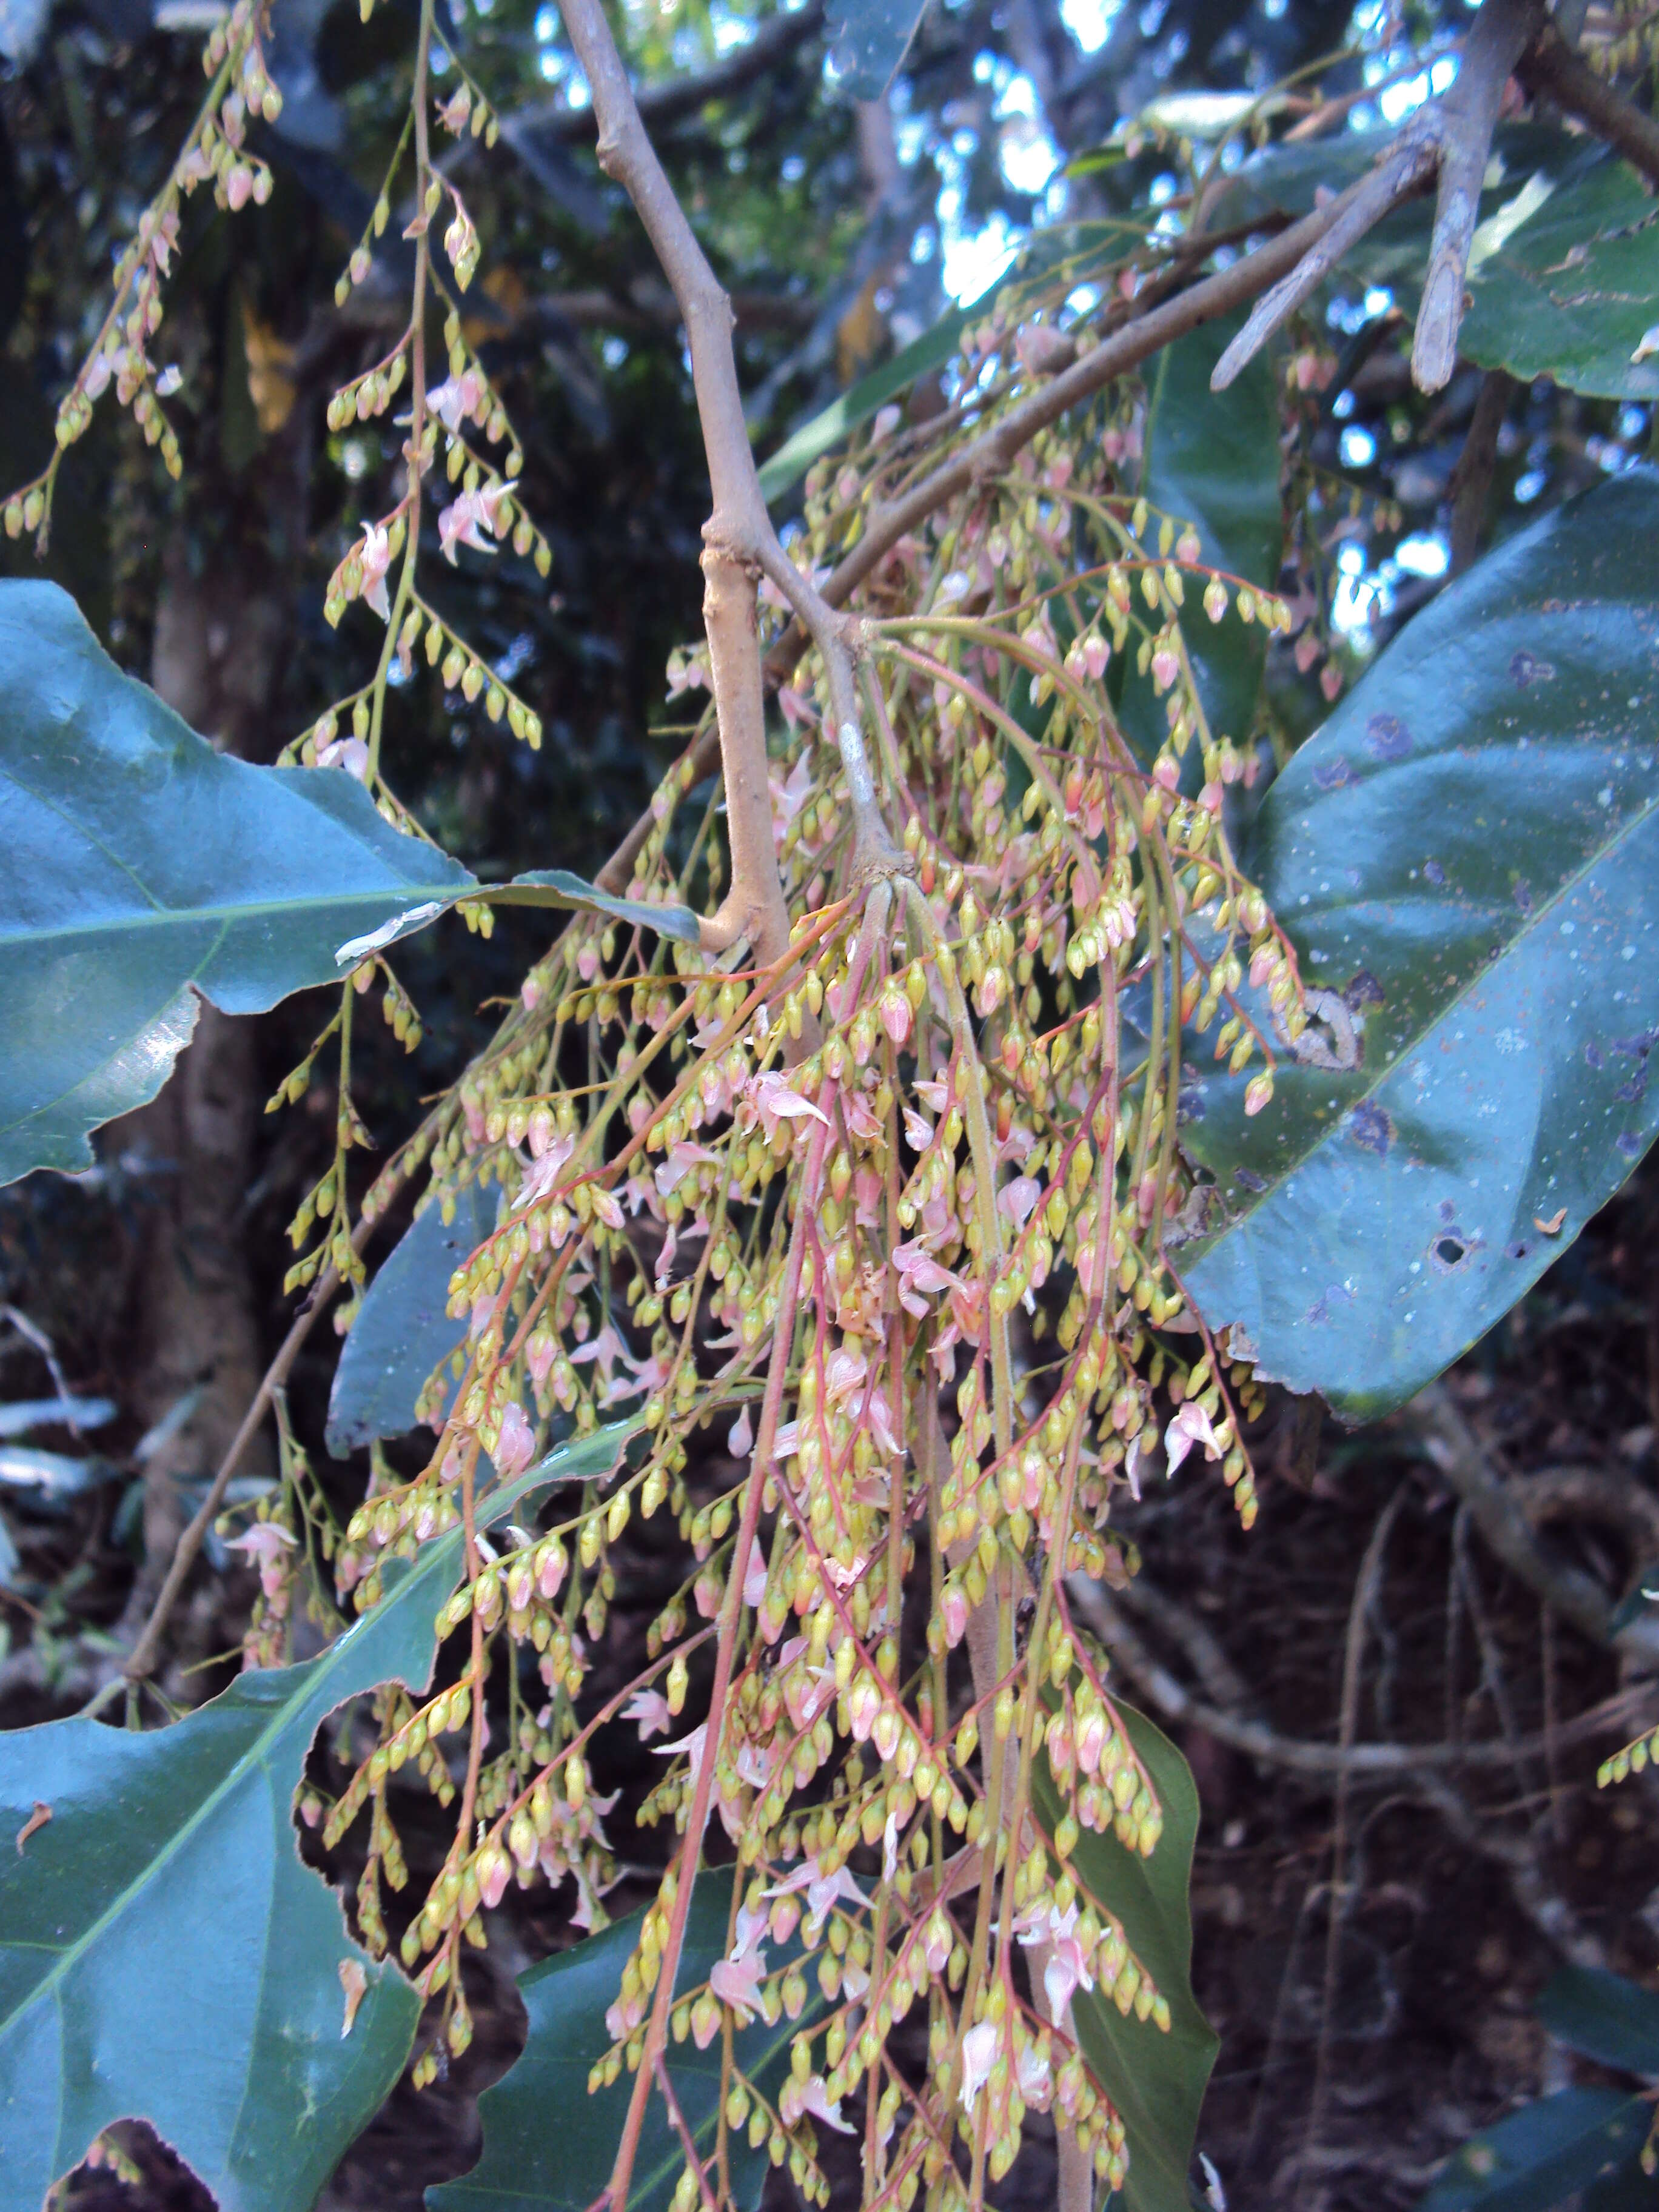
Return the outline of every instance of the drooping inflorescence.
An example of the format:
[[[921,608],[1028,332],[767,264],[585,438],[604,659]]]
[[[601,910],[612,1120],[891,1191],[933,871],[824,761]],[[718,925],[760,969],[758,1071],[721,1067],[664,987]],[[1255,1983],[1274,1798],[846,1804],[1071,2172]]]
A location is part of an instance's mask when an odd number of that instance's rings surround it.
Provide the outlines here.
[[[744,939],[717,952],[649,928],[637,908],[717,910],[727,873],[719,799],[687,754],[660,787],[626,888],[637,917],[579,916],[532,969],[502,1029],[349,1217],[348,1156],[365,1141],[349,1087],[353,1005],[380,981],[388,1023],[412,1044],[420,1019],[380,951],[366,950],[332,1018],[270,1103],[291,1103],[336,1037],[342,1066],[334,1157],[295,1216],[291,1285],[362,1282],[362,1229],[417,1172],[447,1219],[467,1189],[489,1194],[496,1225],[448,1285],[465,1340],[421,1396],[434,1447],[410,1480],[376,1456],[368,1493],[341,1531],[284,1425],[283,1485],[236,1539],[262,1577],[247,1662],[284,1657],[301,1571],[362,1612],[383,1595],[386,1565],[460,1527],[465,1573],[437,1622],[457,1661],[432,1694],[378,1693],[368,1752],[332,1802],[307,1784],[301,1810],[331,1846],[368,1818],[356,1929],[377,1955],[392,1947],[385,1901],[409,1881],[389,1784],[408,1765],[456,1820],[447,1858],[397,1944],[456,2052],[472,2035],[459,1960],[512,1884],[574,1881],[576,1926],[599,1925],[618,1863],[591,1760],[601,1729],[633,1728],[666,1762],[641,1817],[667,1840],[667,1865],[617,1993],[596,2083],[638,2075],[663,2037],[722,2047],[721,2123],[708,2176],[686,2170],[677,2205],[724,2185],[727,2138],[741,2131],[827,2203],[819,2129],[860,2134],[866,2205],[981,2203],[1037,2111],[1115,2188],[1131,2146],[1075,2023],[1079,1996],[1164,2033],[1171,2011],[1085,1844],[1156,1854],[1165,1809],[1066,1583],[1130,1571],[1114,1501],[1194,1454],[1218,1468],[1248,1528],[1256,1499],[1240,1426],[1257,1401],[1250,1369],[1190,1309],[1177,1267],[1193,1191],[1178,1146],[1183,1056],[1201,1049],[1249,1080],[1247,1111],[1271,1097],[1273,1052],[1304,1019],[1295,959],[1226,842],[1227,792],[1254,779],[1253,732],[1215,727],[1194,662],[1203,625],[1288,623],[1274,593],[1206,563],[1197,531],[1136,489],[1145,394],[1124,379],[1043,429],[903,534],[859,588],[849,635],[864,729],[848,729],[825,661],[793,641],[790,594],[769,583],[761,617],[777,666],[769,791],[788,943],[763,961]],[[428,160],[430,5],[422,15],[411,119],[342,288],[362,282],[410,152],[415,286],[404,332],[328,402],[332,428],[408,408],[398,496],[355,528],[327,587],[331,622],[359,602],[385,626],[375,672],[294,741],[291,761],[359,775],[388,819],[414,830],[380,765],[388,683],[428,671],[534,747],[538,719],[422,595],[416,574],[430,506],[441,556],[507,544],[546,574],[548,544],[520,504],[521,442],[439,276],[429,239],[447,195],[445,250],[461,292],[481,249],[459,194]],[[1087,300],[1124,296],[1153,246],[1008,289],[964,340],[945,416],[913,429],[888,410],[841,459],[815,471],[789,556],[811,578],[855,546],[873,508],[1024,399],[1087,338]],[[645,1671],[597,1705],[589,1684],[631,1522],[667,1513],[678,1526],[684,1574],[651,1626]],[[551,1440],[623,1419],[629,1432],[610,1469],[534,1522],[479,1525],[486,1489],[524,1475]],[[688,1895],[705,1847],[736,1862],[727,1945],[702,1987],[673,1989]],[[731,2032],[757,2017],[795,2022],[789,2079],[773,2103],[736,2063]],[[848,757],[868,762],[884,841],[860,836]],[[216,65],[246,88],[258,39],[239,10]],[[490,139],[495,118],[470,80],[438,113]],[[193,144],[211,171],[229,131],[219,82]],[[674,656],[670,690],[695,697],[709,665],[697,646]],[[447,374],[434,380],[426,344],[441,307]],[[1124,689],[1139,687],[1141,750],[1125,734]]]

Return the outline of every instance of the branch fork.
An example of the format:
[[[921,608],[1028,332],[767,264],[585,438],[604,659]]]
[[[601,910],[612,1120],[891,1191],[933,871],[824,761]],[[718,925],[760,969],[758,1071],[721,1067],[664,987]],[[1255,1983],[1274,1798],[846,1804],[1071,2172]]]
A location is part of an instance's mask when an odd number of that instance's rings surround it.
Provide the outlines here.
[[[1547,25],[1543,0],[1485,0],[1467,40],[1456,79],[1445,94],[1428,101],[1407,120],[1370,173],[1351,190],[1332,225],[1287,275],[1261,296],[1212,375],[1212,389],[1223,390],[1325,278],[1346,252],[1393,209],[1437,182],[1437,208],[1412,352],[1413,380],[1426,393],[1447,385],[1456,368],[1458,337],[1467,303],[1465,283],[1491,143],[1508,80]]]

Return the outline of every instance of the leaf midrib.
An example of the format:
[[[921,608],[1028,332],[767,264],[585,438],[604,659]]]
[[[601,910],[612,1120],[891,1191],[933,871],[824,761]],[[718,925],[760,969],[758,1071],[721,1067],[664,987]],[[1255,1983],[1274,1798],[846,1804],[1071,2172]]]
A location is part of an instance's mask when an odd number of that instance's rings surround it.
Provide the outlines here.
[[[106,860],[112,870],[128,879],[149,905],[113,921],[27,933],[0,930],[0,945],[95,934],[114,928],[127,931],[169,924],[182,927],[193,920],[232,921],[240,917],[256,919],[264,915],[333,906],[345,907],[394,895],[391,885],[376,891],[306,895],[281,900],[232,905],[223,902],[185,908],[163,905],[133,866],[56,798],[22,780],[11,767],[0,773],[21,796],[59,820]],[[291,795],[295,804],[307,809],[313,821],[338,830],[364,855],[373,855],[374,848],[357,829],[316,805],[309,797],[296,790]],[[407,887],[415,890],[448,890],[452,897],[460,897],[477,879],[463,869],[464,884],[454,887],[418,883]],[[441,850],[412,839],[408,842],[423,850]]]

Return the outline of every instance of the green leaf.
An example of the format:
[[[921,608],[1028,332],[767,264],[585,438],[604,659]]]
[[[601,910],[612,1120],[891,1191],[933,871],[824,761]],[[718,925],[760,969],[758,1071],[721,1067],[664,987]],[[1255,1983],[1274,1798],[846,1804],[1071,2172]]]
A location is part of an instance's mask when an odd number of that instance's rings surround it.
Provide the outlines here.
[[[758,471],[763,495],[769,504],[791,489],[813,463],[920,379],[944,367],[954,356],[963,331],[990,293],[965,307],[952,310],[884,364],[853,385],[830,404],[799,428]]]
[[[830,70],[836,89],[850,99],[862,101],[881,100],[903,58],[923,14],[927,0],[831,0],[827,13]]]
[[[1565,2197],[1633,2164],[1647,2134],[1650,2111],[1646,2100],[1608,2088],[1571,2088],[1525,2106],[1469,2140],[1454,2156],[1419,2205],[1419,2212],[1548,2212]]]
[[[526,872],[503,884],[487,886],[480,895],[494,905],[543,907],[602,914],[693,945],[700,942],[700,919],[686,907],[635,901],[612,896],[568,870],[558,869]]]
[[[456,1190],[453,1222],[446,1226],[439,1202],[429,1203],[386,1260],[368,1286],[337,1364],[330,1400],[325,1439],[329,1452],[339,1457],[374,1439],[404,1435],[416,1425],[416,1403],[433,1370],[465,1340],[466,1321],[453,1319],[447,1311],[449,1278],[495,1227],[496,1194],[472,1182]]]
[[[1202,2100],[1218,2044],[1192,1995],[1190,1981],[1192,1937],[1189,1894],[1192,1860],[1200,1816],[1198,1794],[1188,1766],[1177,1748],[1145,1716],[1120,1704],[1116,1712],[1161,1801],[1164,1832],[1150,1859],[1125,1848],[1113,1834],[1084,1831],[1071,1858],[1080,1881],[1121,1923],[1126,1941],[1168,2001],[1172,2018],[1170,2033],[1120,2013],[1109,1995],[1079,1990],[1073,1998],[1073,2020],[1084,2054],[1125,2123],[1130,2167],[1121,2199],[1127,2212],[1188,2212],[1188,2176]],[[1062,1808],[1045,1754],[1033,1770],[1033,1802],[1037,1818],[1050,1837]]]
[[[1459,339],[1461,351],[1484,368],[1502,368],[1525,382],[1546,374],[1559,385],[1586,395],[1634,400],[1659,398],[1659,356],[1635,358],[1659,313],[1659,207],[1632,167],[1612,157],[1586,162],[1581,155],[1564,178],[1561,164],[1540,169],[1474,239],[1469,279],[1472,301]],[[1528,201],[1533,210],[1510,228],[1510,218]]]
[[[638,1912],[528,1971],[518,1982],[529,2019],[526,2046],[514,2068],[479,2099],[484,2144],[479,2164],[465,2177],[426,2192],[430,2212],[586,2212],[609,2181],[635,2079],[626,2069],[613,2086],[588,2095],[588,2071],[612,2046],[604,2014],[616,1999],[644,1916]],[[690,1904],[677,1991],[700,1987],[726,1947],[732,1883],[730,1869],[699,1875]],[[691,2040],[669,2048],[669,2075],[688,2127],[705,2155],[716,2142],[722,2045],[718,2039],[703,2052]],[[639,2146],[629,2212],[666,2212],[685,2161],[659,2095],[653,2089]],[[735,2063],[774,2104],[787,2075],[790,2039],[822,2008],[815,1982],[801,2019],[769,2027],[758,2018],[734,2035]],[[742,2130],[728,2138],[733,2202],[740,2212],[756,2212],[769,2166],[765,2147],[752,2151]],[[766,1948],[769,1968],[775,1970],[799,1945]]]
[[[347,1936],[338,1902],[296,1852],[291,1803],[307,1750],[321,1719],[350,1697],[395,1678],[417,1691],[430,1678],[434,1619],[459,1572],[460,1531],[426,1546],[413,1565],[387,1562],[386,1599],[319,1658],[294,1668],[243,1674],[231,1689],[173,1726],[151,1733],[130,1732],[81,1717],[0,1735],[0,2212],[37,2212],[47,2188],[80,2159],[99,2130],[122,2116],[148,2118],[224,2205],[242,2212],[306,2212],[341,2153],[398,2077],[420,2009],[414,1992],[391,1964],[369,1962]],[[491,1526],[548,1481],[602,1472],[629,1431],[613,1427],[556,1454],[483,1502],[479,1519]],[[368,1989],[347,2036],[341,1966],[361,1966]],[[40,1802],[52,1814],[15,1854],[9,1842]]]
[[[1267,354],[1258,355],[1223,393],[1210,391],[1210,374],[1242,320],[1234,317],[1201,326],[1159,352],[1149,366],[1140,491],[1156,508],[1198,528],[1204,564],[1268,589],[1278,581],[1282,546],[1278,406],[1273,368]],[[1217,625],[1202,611],[1202,586],[1188,578],[1180,625],[1212,733],[1243,744],[1250,735],[1265,664],[1267,635],[1260,623],[1245,624],[1232,605]],[[1120,719],[1140,756],[1150,760],[1168,735],[1168,718],[1148,676],[1129,667],[1119,707]],[[1146,533],[1155,552],[1157,530]]]
[[[1648,2077],[1659,2077],[1659,1996],[1618,1974],[1571,1966],[1559,1969],[1547,1985],[1536,2004],[1537,2015],[1549,2033],[1571,2049],[1606,2065]]]
[[[1408,1399],[1510,1309],[1625,1179],[1659,1127],[1659,1093],[1648,1091],[1648,1059],[1659,1034],[1659,678],[1653,611],[1659,601],[1659,476],[1632,471],[1543,518],[1446,590],[1405,629],[1267,794],[1243,860],[1294,942],[1305,982],[1358,1025],[1358,1065],[1322,1067],[1282,1049],[1273,1102],[1253,1121],[1242,1110],[1246,1078],[1218,1073],[1206,1041],[1188,1039],[1182,1142],[1217,1179],[1212,1230],[1181,1273],[1210,1324],[1238,1323],[1266,1374],[1364,1419]],[[1340,1035],[1325,1030],[1324,1057],[1344,1057]],[[1245,992],[1258,1022],[1270,1020],[1264,1001]]]
[[[261,1012],[297,988],[337,980],[337,947],[436,893],[444,902],[472,879],[449,857],[386,824],[362,786],[343,771],[260,769],[216,753],[149,690],[114,666],[64,592],[45,582],[0,582],[0,836],[8,860],[0,879],[0,957],[8,981],[0,1002],[0,1182],[43,1166],[74,1171],[90,1164],[89,1130],[155,1097],[195,1024],[198,990],[228,1012]]]

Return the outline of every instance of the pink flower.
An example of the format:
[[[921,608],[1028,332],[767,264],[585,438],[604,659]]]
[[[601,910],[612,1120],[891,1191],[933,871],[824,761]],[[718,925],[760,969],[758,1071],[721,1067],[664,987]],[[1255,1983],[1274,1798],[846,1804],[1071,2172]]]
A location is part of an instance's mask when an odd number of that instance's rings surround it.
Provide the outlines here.
[[[636,1692],[620,1715],[623,1719],[637,1722],[640,1741],[647,1741],[653,1734],[666,1734],[672,1717],[665,1695],[656,1690],[642,1689]]]
[[[896,981],[890,981],[882,992],[878,1003],[878,1010],[884,1028],[895,1046],[902,1046],[909,1034],[913,1018],[909,1000],[902,988]]]
[[[842,2118],[839,2100],[830,2101],[823,2076],[814,2075],[803,2084],[792,2078],[786,2083],[780,2098],[779,2115],[787,2128],[810,2113],[838,2131],[851,2134],[855,2130]]]
[[[341,768],[361,781],[367,781],[369,755],[367,744],[354,737],[337,738],[318,751],[317,766],[326,768]]]
[[[1059,2025],[1077,1988],[1091,1990],[1094,1985],[1087,1959],[1075,1934],[1079,1914],[1075,1902],[1061,1915],[1051,1908],[1029,1913],[1016,1929],[1024,1946],[1048,1945],[1051,1953],[1042,1972],[1051,2019]]]
[[[821,1923],[837,1898],[856,1905],[866,1905],[869,1900],[844,1867],[826,1875],[815,1855],[810,1857],[787,1881],[764,1893],[769,1898],[778,1898],[805,1890],[811,1919]]]
[[[753,2014],[761,2009],[759,1985],[766,1972],[765,1952],[759,1942],[768,1925],[767,1913],[750,1911],[746,1906],[739,1909],[733,1949],[728,1957],[717,1960],[709,1975],[711,1991],[738,2014],[740,2025],[747,2025]]]
[[[619,1231],[624,1227],[624,1218],[621,1206],[612,1193],[601,1187],[594,1186],[592,1190],[592,1200],[594,1213],[600,1221],[613,1231]]]
[[[386,578],[392,559],[387,529],[381,524],[368,525],[358,552],[362,580],[361,596],[367,605],[384,621],[389,621],[390,611]]]
[[[717,1164],[720,1156],[708,1147],[684,1139],[677,1139],[672,1144],[663,1162],[655,1169],[653,1178],[658,1193],[665,1196],[674,1191],[698,1164]]]
[[[1020,2050],[1017,2062],[1017,2082],[1022,2100],[1030,2110],[1047,2111],[1052,2100],[1053,2081],[1050,2067],[1041,2049],[1035,2042],[1028,2041]]]
[[[752,1543],[745,1569],[743,1589],[743,1602],[752,1608],[758,1607],[764,1599],[769,1578],[769,1567],[763,1547],[757,1537]]]
[[[489,554],[495,549],[480,532],[486,521],[481,494],[476,491],[464,492],[459,498],[440,513],[439,531],[442,552],[451,565],[456,565],[456,546],[461,544]]]
[[[267,1598],[275,1595],[285,1579],[285,1565],[288,1553],[297,1547],[295,1534],[274,1522],[255,1522],[240,1536],[232,1540],[227,1548],[241,1551],[251,1562],[258,1565],[262,1588]]]
[[[831,1405],[852,1395],[864,1381],[867,1371],[867,1364],[862,1355],[843,1346],[832,1354],[826,1366],[826,1401]]]
[[[1012,1221],[1017,1229],[1023,1230],[1041,1194],[1041,1185],[1036,1178],[1022,1176],[1014,1179],[998,1194],[997,1209]]]
[[[892,1263],[900,1278],[900,1299],[906,1310],[917,1317],[924,1317],[928,1310],[924,1298],[945,1289],[960,1290],[963,1287],[960,1278],[942,1266],[919,1239],[897,1246],[892,1255]]]
[[[547,1143],[532,1163],[514,1202],[515,1209],[523,1208],[550,1194],[556,1186],[559,1174],[574,1150],[574,1137],[563,1135]]]
[[[829,1115],[793,1088],[781,1073],[774,1071],[753,1076],[744,1085],[743,1094],[759,1119],[769,1139],[773,1136],[780,1120],[793,1120],[811,1116],[829,1127]]]
[[[437,106],[438,119],[453,134],[459,136],[467,125],[471,112],[471,94],[467,85],[460,85],[447,102]]]
[[[754,1439],[750,1407],[746,1403],[729,1431],[727,1441],[728,1450],[734,1458],[744,1459],[752,1455]]]
[[[504,1482],[527,1468],[536,1452],[536,1433],[525,1417],[523,1406],[510,1403],[501,1415],[501,1431],[495,1440],[495,1449],[489,1455],[495,1463],[495,1471]]]
[[[1209,1460],[1220,1460],[1223,1450],[1217,1438],[1209,1416],[1194,1400],[1183,1402],[1165,1431],[1164,1442],[1169,1471],[1172,1474],[1184,1460],[1195,1443],[1202,1445]]]
[[[978,2094],[988,2078],[997,2054],[998,2031],[995,2023],[983,2021],[968,2031],[962,2039],[963,2077],[960,2094],[963,2106],[971,2112]]]
[[[695,1784],[705,1750],[708,1724],[706,1721],[683,1738],[674,1741],[653,1747],[654,1755],[673,1758],[682,1753],[687,1757],[690,1777]]]

